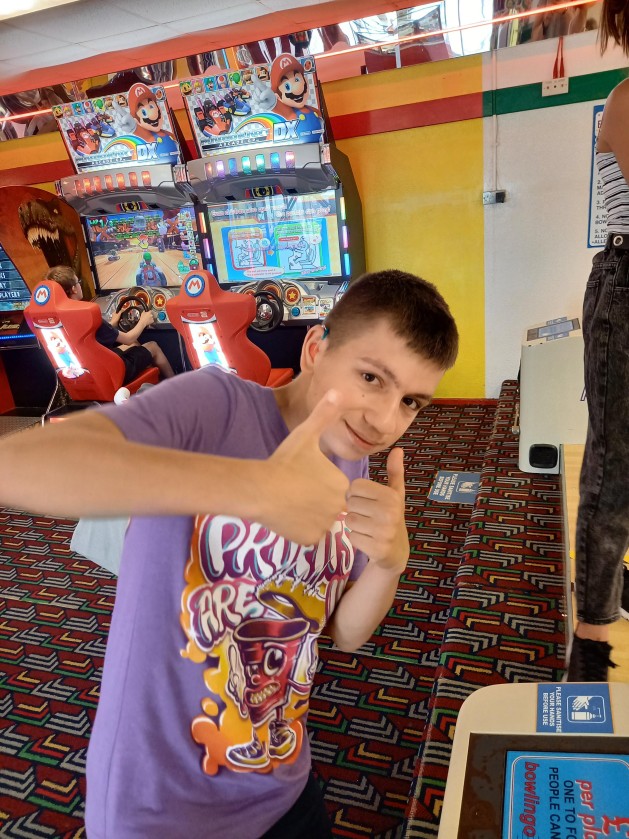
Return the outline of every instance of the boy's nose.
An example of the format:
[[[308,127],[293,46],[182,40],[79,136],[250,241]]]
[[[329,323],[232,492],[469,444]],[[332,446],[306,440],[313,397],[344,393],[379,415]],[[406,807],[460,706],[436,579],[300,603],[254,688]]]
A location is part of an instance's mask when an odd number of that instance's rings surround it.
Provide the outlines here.
[[[367,422],[378,434],[381,439],[395,433],[397,422],[398,408],[397,399],[388,401],[383,400],[373,406],[369,412],[366,412],[365,418]]]

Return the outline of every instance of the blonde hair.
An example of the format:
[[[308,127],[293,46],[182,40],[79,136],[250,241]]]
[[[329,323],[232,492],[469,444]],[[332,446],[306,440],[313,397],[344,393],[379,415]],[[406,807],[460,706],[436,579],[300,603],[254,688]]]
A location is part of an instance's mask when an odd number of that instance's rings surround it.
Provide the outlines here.
[[[73,287],[80,281],[73,269],[65,265],[61,265],[51,268],[44,277],[44,280],[53,281],[62,286],[68,296],[70,296]]]

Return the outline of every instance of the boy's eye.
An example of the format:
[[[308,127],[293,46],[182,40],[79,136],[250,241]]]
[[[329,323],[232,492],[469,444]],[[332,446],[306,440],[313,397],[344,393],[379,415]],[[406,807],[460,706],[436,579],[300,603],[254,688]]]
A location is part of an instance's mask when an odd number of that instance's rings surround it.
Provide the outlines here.
[[[422,406],[415,398],[411,397],[403,397],[402,401],[404,405],[414,411],[418,411],[421,410]]]
[[[365,373],[362,374],[363,378],[366,382],[371,383],[377,380],[377,378],[375,374],[365,372]]]

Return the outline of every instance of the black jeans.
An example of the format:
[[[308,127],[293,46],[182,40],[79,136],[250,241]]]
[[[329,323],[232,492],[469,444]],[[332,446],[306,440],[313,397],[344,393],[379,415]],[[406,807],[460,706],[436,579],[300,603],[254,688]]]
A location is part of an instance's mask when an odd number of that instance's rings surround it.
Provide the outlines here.
[[[263,835],[260,839],[332,839],[331,825],[325,807],[323,796],[318,784],[311,771],[305,789],[290,810]]]
[[[580,621],[600,625],[618,620],[623,578],[622,561],[629,543],[629,252],[611,247],[595,256],[584,299],[583,328],[585,347],[585,383],[589,420],[581,477],[576,537],[576,576],[577,616]]]

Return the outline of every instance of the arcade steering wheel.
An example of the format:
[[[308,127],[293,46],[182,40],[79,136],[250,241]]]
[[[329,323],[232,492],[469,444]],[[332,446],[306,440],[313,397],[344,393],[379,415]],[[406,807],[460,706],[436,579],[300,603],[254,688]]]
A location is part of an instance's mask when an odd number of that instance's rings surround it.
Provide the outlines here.
[[[265,332],[274,330],[282,323],[284,316],[284,306],[280,297],[274,292],[269,289],[262,289],[256,291],[253,296],[256,302],[256,316],[250,327],[256,331]]]
[[[118,324],[118,329],[123,332],[129,332],[138,323],[141,312],[148,312],[149,308],[144,299],[136,295],[129,295],[121,298],[116,307],[116,313],[120,312],[126,304],[129,304],[122,314]]]

